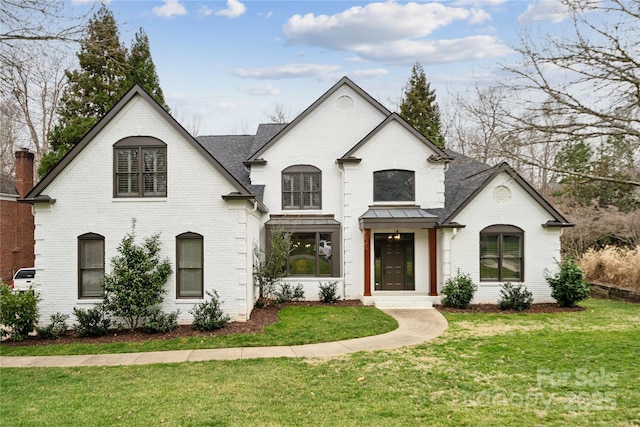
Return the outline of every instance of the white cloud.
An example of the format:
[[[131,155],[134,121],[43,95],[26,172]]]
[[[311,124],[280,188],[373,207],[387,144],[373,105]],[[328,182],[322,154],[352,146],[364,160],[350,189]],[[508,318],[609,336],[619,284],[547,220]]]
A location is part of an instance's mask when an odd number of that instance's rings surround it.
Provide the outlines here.
[[[249,95],[256,96],[277,95],[280,93],[279,89],[268,83],[267,84],[251,86],[245,86],[240,88],[242,91],[248,93]]]
[[[419,60],[423,65],[448,63],[473,59],[481,59],[506,55],[513,52],[510,48],[497,40],[494,36],[480,35],[456,39],[429,41],[421,41],[403,40],[390,43],[383,46],[375,45],[361,46],[358,51],[359,55],[366,59],[391,63],[405,63],[411,61]]]
[[[245,78],[270,79],[303,78],[301,77],[324,78],[329,74],[333,73],[340,69],[340,66],[336,65],[310,64],[289,64],[283,66],[267,68],[253,69],[237,69],[232,71],[234,75]]]
[[[413,3],[399,4],[392,1],[381,3],[373,3],[360,7],[354,7],[332,16],[308,14],[292,16],[283,27],[283,33],[287,41],[292,44],[305,44],[330,49],[357,53],[359,57],[388,63],[413,62],[418,59],[425,63],[442,63],[456,61],[462,59],[474,59],[498,56],[510,51],[508,47],[490,35],[470,37],[454,40],[436,40],[428,38],[434,31],[462,21],[472,25],[482,23],[491,19],[491,15],[481,8],[470,8],[451,7],[441,3]],[[467,58],[461,58],[461,54],[466,54]]]
[[[526,10],[518,18],[518,22],[522,23],[540,21],[550,21],[554,23],[559,23],[569,17],[570,10],[568,6],[559,0],[537,0],[528,5]]]
[[[218,16],[224,16],[233,19],[238,17],[245,13],[246,9],[246,6],[238,0],[227,0],[227,8],[214,12]]]
[[[376,78],[388,74],[388,70],[380,68],[376,69],[362,70],[358,70],[350,71],[349,74],[350,78],[360,80],[367,80]]]
[[[448,7],[440,3],[409,3],[401,5],[393,2],[371,3],[363,7],[353,7],[345,11],[332,16],[308,14],[291,16],[283,28],[283,33],[289,42],[313,45],[341,50],[349,50],[363,43],[381,43],[397,40],[427,36],[437,29],[459,20],[464,20],[470,17],[471,13],[468,9]]]
[[[205,5],[200,5],[199,9],[198,10],[198,15],[201,17],[205,17],[209,16],[214,12],[213,9],[210,8]]]
[[[187,14],[186,8],[177,0],[164,0],[164,4],[162,6],[154,7],[152,9],[153,13],[158,16],[162,17],[169,18],[175,15],[183,15]]]

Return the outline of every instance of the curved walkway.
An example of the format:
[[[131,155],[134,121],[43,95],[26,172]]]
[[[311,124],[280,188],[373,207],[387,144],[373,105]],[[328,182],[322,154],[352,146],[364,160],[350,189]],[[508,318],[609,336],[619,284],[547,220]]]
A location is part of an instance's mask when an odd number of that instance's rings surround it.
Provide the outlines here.
[[[383,309],[383,311],[398,320],[399,327],[393,331],[380,335],[333,342],[290,346],[253,347],[185,350],[112,354],[52,356],[0,356],[0,367],[61,367],[134,365],[219,360],[231,360],[261,358],[292,357],[322,358],[339,356],[355,352],[391,349],[421,344],[440,335],[449,326],[446,320],[436,309]]]

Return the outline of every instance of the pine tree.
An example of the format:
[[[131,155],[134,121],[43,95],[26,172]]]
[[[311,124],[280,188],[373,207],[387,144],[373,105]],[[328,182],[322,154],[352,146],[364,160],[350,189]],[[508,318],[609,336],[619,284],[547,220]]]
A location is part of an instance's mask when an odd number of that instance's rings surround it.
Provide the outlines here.
[[[412,68],[412,73],[409,82],[405,85],[405,90],[400,108],[400,115],[433,143],[439,147],[444,148],[444,138],[441,133],[441,125],[439,108],[436,101],[435,89],[430,89],[430,84],[427,80],[423,68],[418,61]]]
[[[169,109],[165,102],[162,90],[159,83],[159,79],[151,55],[149,40],[144,30],[141,28],[136,34],[131,46],[128,61],[127,89],[135,84],[139,84],[146,91],[168,112]]]
[[[77,54],[80,69],[66,72],[68,85],[61,98],[61,105],[59,109],[59,120],[49,136],[50,152],[42,158],[38,172],[41,177],[47,174],[64,155],[80,142],[83,137],[115,104],[134,84],[139,83],[161,105],[168,110],[159,84],[159,80],[151,56],[148,37],[142,29],[136,34],[129,53],[126,48],[120,41],[119,31],[113,13],[103,5],[89,21],[84,36],[80,42],[80,50]]]

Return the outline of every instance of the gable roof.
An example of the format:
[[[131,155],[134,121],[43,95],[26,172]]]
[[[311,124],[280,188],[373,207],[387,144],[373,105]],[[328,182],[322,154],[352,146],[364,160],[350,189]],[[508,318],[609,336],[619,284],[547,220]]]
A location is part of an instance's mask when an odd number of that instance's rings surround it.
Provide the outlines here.
[[[450,150],[446,150],[447,154],[454,159],[449,164],[449,169],[445,174],[445,207],[441,215],[440,225],[456,225],[452,220],[499,174],[505,172],[529,194],[553,219],[547,222],[545,226],[553,226],[568,227],[573,225],[545,199],[507,163],[503,162],[493,167]]]
[[[48,186],[91,142],[123,109],[129,103],[136,97],[141,97],[158,113],[221,174],[236,190],[235,195],[240,197],[253,198],[253,194],[215,158],[161,106],[140,86],[136,84],[110,109],[108,113],[95,124],[76,146],[71,149],[37,185],[20,201],[28,203],[51,200],[46,197],[42,193]]]
[[[315,110],[320,105],[343,86],[347,86],[353,90],[386,116],[392,114],[386,108],[367,93],[352,81],[348,77],[344,76],[333,86],[312,104],[276,135],[272,138],[264,143],[261,147],[257,148],[253,154],[247,159],[246,164],[259,163],[265,162],[261,157],[266,150],[274,144],[290,130]]]
[[[395,122],[402,126],[406,130],[428,147],[435,153],[430,159],[438,161],[441,160],[448,160],[449,157],[445,151],[435,145],[400,116],[396,113],[392,113],[367,135],[338,160],[338,162],[351,161],[356,160],[355,153],[365,144],[370,140],[391,122]]]

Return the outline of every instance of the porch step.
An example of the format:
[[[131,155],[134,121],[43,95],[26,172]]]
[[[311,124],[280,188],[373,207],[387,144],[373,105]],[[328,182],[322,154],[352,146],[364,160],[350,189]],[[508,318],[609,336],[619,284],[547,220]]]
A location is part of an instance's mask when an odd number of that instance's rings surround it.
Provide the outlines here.
[[[419,309],[424,309],[433,308],[434,303],[438,302],[438,298],[425,295],[375,295],[371,297],[366,297],[365,304],[372,305],[378,308],[393,309],[408,309],[412,308]]]

